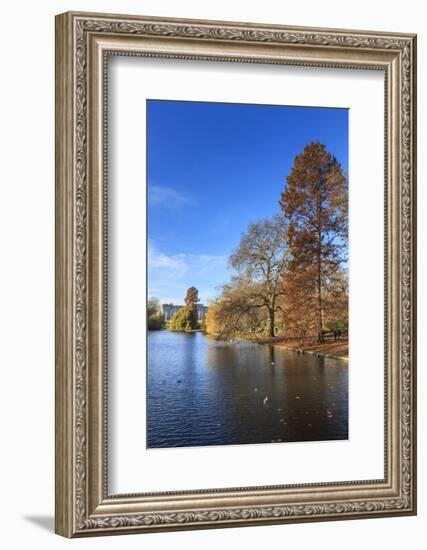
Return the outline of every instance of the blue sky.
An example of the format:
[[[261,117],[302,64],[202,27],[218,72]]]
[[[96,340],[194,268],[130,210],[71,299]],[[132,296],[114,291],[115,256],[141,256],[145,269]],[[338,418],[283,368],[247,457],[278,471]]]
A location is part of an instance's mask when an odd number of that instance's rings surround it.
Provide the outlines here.
[[[342,109],[149,100],[147,104],[147,133],[148,237],[148,294],[159,298],[163,302],[183,303],[187,287],[197,286],[202,303],[207,303],[216,296],[218,286],[228,281],[232,273],[227,266],[228,257],[238,244],[242,233],[246,231],[248,224],[280,212],[278,202],[296,155],[301,153],[305,145],[312,141],[320,141],[338,160],[348,173],[348,110]]]

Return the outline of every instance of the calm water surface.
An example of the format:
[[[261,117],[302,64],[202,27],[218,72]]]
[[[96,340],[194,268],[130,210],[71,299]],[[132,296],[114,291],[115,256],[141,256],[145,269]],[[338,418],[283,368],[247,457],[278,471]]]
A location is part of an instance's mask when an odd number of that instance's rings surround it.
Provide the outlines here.
[[[348,438],[348,364],[340,359],[318,358],[309,354],[300,355],[292,351],[252,343],[218,341],[201,333],[178,333],[166,331],[148,332],[148,369],[147,442],[149,448],[324,440],[340,440]]]

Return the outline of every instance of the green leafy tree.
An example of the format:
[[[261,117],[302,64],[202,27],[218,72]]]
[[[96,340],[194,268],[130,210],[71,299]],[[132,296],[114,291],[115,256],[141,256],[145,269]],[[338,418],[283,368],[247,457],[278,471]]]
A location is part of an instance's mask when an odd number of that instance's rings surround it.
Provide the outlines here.
[[[197,317],[195,314],[193,309],[186,306],[180,309],[173,317],[169,323],[169,329],[175,331],[189,331],[193,330],[197,328]]]
[[[160,303],[158,299],[153,297],[149,297],[147,304],[147,324],[148,330],[161,330],[165,326],[164,317],[162,313]]]

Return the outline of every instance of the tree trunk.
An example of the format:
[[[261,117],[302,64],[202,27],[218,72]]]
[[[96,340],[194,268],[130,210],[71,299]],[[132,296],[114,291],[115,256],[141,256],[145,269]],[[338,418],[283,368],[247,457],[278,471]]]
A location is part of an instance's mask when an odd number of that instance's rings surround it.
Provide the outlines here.
[[[324,343],[323,332],[323,314],[322,291],[321,269],[322,259],[322,231],[321,226],[322,214],[322,210],[320,201],[319,199],[318,208],[318,235],[317,260],[317,286],[318,310],[317,314],[318,318],[318,343]]]
[[[321,219],[322,213],[320,203],[318,206],[318,222],[319,226],[318,233],[317,261],[317,283],[318,305],[318,331],[320,336],[323,327],[323,314],[322,291],[321,271],[322,255],[322,240]]]
[[[318,260],[317,288],[318,296],[318,328],[319,332],[323,330],[323,309],[322,296],[321,275],[321,268],[320,257]]]
[[[274,306],[273,308],[269,308],[269,315],[268,330],[268,334],[270,337],[274,337],[275,336],[274,331],[275,323],[275,319]]]

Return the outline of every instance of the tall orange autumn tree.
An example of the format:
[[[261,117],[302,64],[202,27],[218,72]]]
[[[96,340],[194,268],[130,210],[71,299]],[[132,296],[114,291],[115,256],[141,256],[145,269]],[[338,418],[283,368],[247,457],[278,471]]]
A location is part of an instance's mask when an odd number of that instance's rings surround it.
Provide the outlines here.
[[[285,324],[291,332],[302,334],[306,332],[319,334],[320,340],[326,323],[334,320],[337,315],[347,319],[348,313],[348,301],[345,289],[348,233],[348,187],[346,177],[340,164],[332,154],[320,142],[313,142],[305,146],[304,151],[295,158],[294,164],[287,179],[287,186],[281,195],[280,206],[288,223],[286,237],[291,257],[283,282],[285,297]]]
[[[193,286],[187,289],[186,297],[184,298],[185,306],[193,311],[195,318],[196,319],[197,319],[198,309],[198,302],[200,301],[198,295],[198,289]]]

